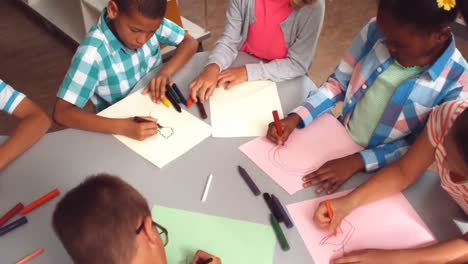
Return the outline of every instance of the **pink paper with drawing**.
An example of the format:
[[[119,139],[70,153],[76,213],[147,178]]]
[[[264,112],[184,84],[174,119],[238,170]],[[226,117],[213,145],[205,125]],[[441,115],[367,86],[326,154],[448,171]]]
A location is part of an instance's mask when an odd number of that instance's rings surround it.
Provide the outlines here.
[[[328,230],[319,228],[313,221],[314,213],[320,202],[347,194],[349,191],[337,193],[332,195],[288,205],[287,208],[305,244],[315,263],[319,264],[328,263],[335,258],[342,256],[344,252],[370,248],[389,249],[407,248],[421,246],[436,242],[434,236],[404,196],[400,193],[365,206],[358,208],[345,218],[337,232],[336,237],[329,233]]]
[[[343,126],[336,118],[329,114],[324,114],[304,129],[297,129],[292,133],[284,146],[278,146],[270,141],[265,137],[259,137],[241,146],[240,150],[244,153],[285,190],[291,195],[302,189],[302,177],[318,169],[327,161],[350,155],[362,150],[362,147],[355,143],[349,136],[346,130]]]

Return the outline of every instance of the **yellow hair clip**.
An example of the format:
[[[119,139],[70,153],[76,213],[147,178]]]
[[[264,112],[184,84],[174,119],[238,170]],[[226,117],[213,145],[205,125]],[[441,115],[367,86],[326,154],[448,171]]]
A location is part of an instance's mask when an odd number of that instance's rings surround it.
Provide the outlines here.
[[[439,8],[443,8],[444,10],[449,11],[454,8],[455,8],[456,4],[456,0],[437,0],[437,3]]]

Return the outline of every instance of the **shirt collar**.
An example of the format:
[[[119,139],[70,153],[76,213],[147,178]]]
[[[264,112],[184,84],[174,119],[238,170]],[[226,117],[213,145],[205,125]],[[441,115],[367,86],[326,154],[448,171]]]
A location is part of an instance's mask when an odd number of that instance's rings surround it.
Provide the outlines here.
[[[111,30],[108,25],[108,23],[110,20],[107,15],[107,8],[104,8],[99,19],[98,26],[101,30],[105,36],[108,42],[110,47],[112,50],[112,54],[121,50],[129,54],[132,50],[129,49],[124,45],[120,42]]]
[[[433,80],[435,80],[440,77],[442,73],[449,61],[452,57],[456,49],[455,40],[455,39],[452,33],[449,46],[447,47],[443,53],[426,71],[432,79]]]

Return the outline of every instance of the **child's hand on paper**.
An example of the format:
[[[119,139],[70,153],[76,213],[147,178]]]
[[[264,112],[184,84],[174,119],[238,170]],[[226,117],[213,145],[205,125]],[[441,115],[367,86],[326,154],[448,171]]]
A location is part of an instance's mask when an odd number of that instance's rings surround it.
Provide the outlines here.
[[[221,264],[221,259],[206,252],[201,250],[198,250],[195,255],[191,263],[192,264],[197,264],[212,258],[212,261],[209,263],[212,264]]]
[[[354,251],[349,253],[345,253],[345,255],[332,261],[333,264],[349,264],[353,263],[368,264],[377,264],[408,263],[414,263],[409,260],[408,252],[409,254],[410,250],[392,250],[370,249],[366,249],[364,250]]]
[[[303,187],[305,188],[309,187],[313,185],[321,184],[316,190],[317,193],[321,193],[322,191],[327,190],[327,194],[331,194],[344,184],[352,175],[364,169],[364,163],[360,155],[361,154],[356,153],[345,157],[327,162],[322,167],[315,171],[303,177]]]
[[[242,67],[238,67],[227,69],[221,72],[218,77],[218,81],[217,86],[219,87],[225,83],[228,83],[225,87],[226,91],[237,85],[247,81],[248,80],[247,71],[245,66],[240,66]]]
[[[321,202],[315,212],[314,216],[314,220],[316,224],[322,228],[328,228],[330,231],[330,233],[334,232],[340,225],[342,221],[354,208],[351,200],[348,196],[344,196],[336,199],[330,200],[331,207],[333,212],[333,219],[330,219],[327,208],[325,202]]]
[[[158,103],[160,103],[163,98],[165,97],[166,85],[172,85],[171,75],[161,71],[158,75],[154,77],[144,89],[143,94],[149,94],[153,102]]]
[[[142,141],[152,136],[156,135],[158,131],[157,122],[155,118],[148,116],[142,118],[152,121],[153,122],[145,122],[139,123],[135,122],[132,118],[123,119],[122,124],[120,129],[121,133],[120,134],[136,140]]]
[[[290,135],[301,121],[301,118],[296,114],[290,114],[289,116],[281,120],[282,131],[282,135],[281,138],[278,134],[278,132],[274,121],[269,124],[267,135],[267,138],[278,145],[284,145],[285,143],[288,139]]]
[[[206,66],[203,72],[192,81],[189,85],[190,96],[194,102],[197,102],[197,93],[198,93],[200,100],[203,104],[214,92],[217,86],[218,76],[220,69],[218,65],[213,63]]]

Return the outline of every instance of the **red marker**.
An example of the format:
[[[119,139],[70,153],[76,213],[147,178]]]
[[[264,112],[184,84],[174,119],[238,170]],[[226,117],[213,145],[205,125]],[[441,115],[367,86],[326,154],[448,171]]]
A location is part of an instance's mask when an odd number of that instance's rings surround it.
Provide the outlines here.
[[[21,203],[18,203],[16,206],[9,211],[1,218],[0,219],[0,227],[1,227],[6,223],[14,216],[21,211],[24,207],[25,206]]]
[[[330,201],[328,200],[326,200],[325,203],[327,209],[328,215],[331,221],[332,221],[334,216]],[[337,235],[337,231],[335,229],[333,232],[334,237],[335,236]]]
[[[187,102],[187,108],[190,108],[192,105],[193,101],[191,97],[190,97]]]
[[[61,193],[60,192],[57,188],[47,194],[34,201],[22,209],[19,213],[20,215],[24,215],[28,213],[38,207],[57,196]]]
[[[15,263],[18,264],[24,264],[30,261],[30,260],[44,252],[44,249],[42,248],[40,248],[36,250],[22,259]]]
[[[282,134],[282,128],[278,112],[279,111],[275,110],[272,112],[275,124],[277,131],[277,133],[281,138]]]

